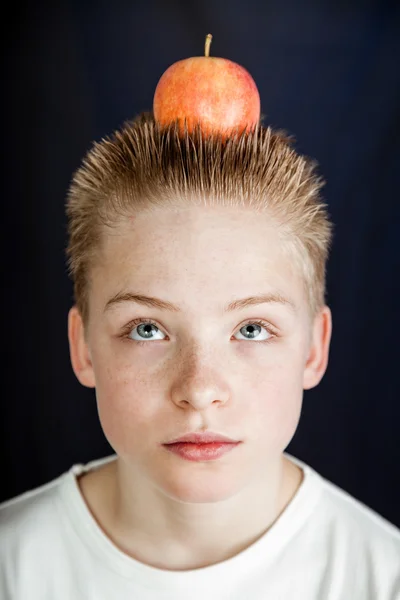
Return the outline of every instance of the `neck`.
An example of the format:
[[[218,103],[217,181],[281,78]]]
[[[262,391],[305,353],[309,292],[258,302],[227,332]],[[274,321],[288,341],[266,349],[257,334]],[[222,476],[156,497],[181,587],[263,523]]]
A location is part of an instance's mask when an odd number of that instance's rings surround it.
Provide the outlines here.
[[[119,459],[109,464],[90,492],[90,486],[86,485],[86,498],[90,508],[108,536],[123,552],[144,563],[160,569],[173,570],[184,570],[200,568],[226,560],[239,553],[259,539],[273,524],[291,501],[302,481],[302,471],[283,456],[275,463],[270,465],[264,475],[232,497],[215,503],[184,503],[165,495],[161,490],[150,485],[149,481],[133,475],[130,467]]]

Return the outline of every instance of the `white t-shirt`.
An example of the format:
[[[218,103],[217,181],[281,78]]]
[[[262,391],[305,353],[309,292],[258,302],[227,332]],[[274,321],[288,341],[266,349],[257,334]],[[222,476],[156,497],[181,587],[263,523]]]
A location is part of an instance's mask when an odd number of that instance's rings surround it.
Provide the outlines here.
[[[400,530],[377,514],[322,477],[308,465],[287,454],[288,458],[304,470],[304,479],[294,498],[273,526],[256,542],[232,558],[214,565],[190,571],[170,571],[158,569],[137,561],[120,551],[103,532],[91,514],[80,492],[76,475],[114,459],[114,455],[85,465],[76,465],[53,481],[0,505],[0,600],[190,600],[350,600],[400,600]]]

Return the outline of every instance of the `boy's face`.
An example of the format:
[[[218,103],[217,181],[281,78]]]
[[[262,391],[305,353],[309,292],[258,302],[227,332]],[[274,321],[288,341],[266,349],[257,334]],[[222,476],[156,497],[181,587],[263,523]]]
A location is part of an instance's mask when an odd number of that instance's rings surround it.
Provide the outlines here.
[[[105,435],[116,452],[135,474],[171,497],[187,502],[210,502],[230,497],[258,478],[261,472],[277,464],[295,432],[301,411],[303,389],[316,386],[326,369],[330,336],[330,313],[328,307],[311,323],[301,278],[291,268],[290,259],[283,254],[276,227],[267,216],[237,209],[199,207],[176,211],[161,209],[151,214],[142,213],[122,223],[107,236],[98,265],[93,271],[89,302],[90,316],[85,339],[79,315],[75,308],[70,311],[69,328],[72,363],[77,377],[84,385],[95,386],[100,419]],[[188,433],[201,430],[210,430],[243,442],[223,457],[210,462],[190,462],[165,450],[162,444]],[[107,304],[117,295],[137,294],[159,298],[179,306],[180,313],[143,305],[128,300]],[[225,312],[224,308],[232,301],[261,294],[280,294],[288,303],[269,302]],[[128,326],[136,318],[142,318],[145,323]],[[261,319],[266,325],[251,325]]]

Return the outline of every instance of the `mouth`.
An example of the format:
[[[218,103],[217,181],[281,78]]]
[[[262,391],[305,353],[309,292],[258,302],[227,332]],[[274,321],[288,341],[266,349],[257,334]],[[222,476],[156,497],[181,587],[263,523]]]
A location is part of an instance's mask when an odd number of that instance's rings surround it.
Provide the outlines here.
[[[166,443],[167,445],[171,444],[182,443],[202,444],[219,443],[226,443],[235,444],[239,443],[239,440],[233,439],[221,434],[216,433],[211,431],[208,431],[199,433],[195,432],[189,433],[170,441]]]
[[[217,460],[237,447],[241,442],[232,441],[228,442],[224,441],[195,443],[193,442],[180,442],[182,441],[163,445],[167,450],[185,460],[195,462],[204,462]]]

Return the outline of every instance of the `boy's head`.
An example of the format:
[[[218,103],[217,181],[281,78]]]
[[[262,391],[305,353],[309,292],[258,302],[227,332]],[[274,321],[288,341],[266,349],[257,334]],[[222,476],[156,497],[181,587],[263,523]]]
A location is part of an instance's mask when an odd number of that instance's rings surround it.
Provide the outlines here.
[[[331,329],[330,313],[324,302],[325,268],[331,237],[331,225],[318,193],[322,183],[314,172],[314,165],[295,153],[285,135],[263,127],[224,144],[217,138],[202,139],[200,132],[180,138],[173,126],[161,132],[150,116],[144,115],[94,147],[73,179],[67,209],[70,233],[68,252],[76,302],[69,315],[69,335],[73,368],[82,384],[95,388],[103,432],[118,455],[132,468],[170,496],[189,501],[210,501],[229,496],[264,466],[277,460],[292,438],[299,420],[303,390],[317,385],[326,370]],[[162,445],[181,435],[206,428],[246,443],[216,463],[199,463],[208,469],[199,471],[191,464],[166,452]],[[240,302],[244,297],[266,295],[262,303]],[[225,475],[223,479],[215,464],[222,465]],[[161,298],[163,306],[150,298]]]

